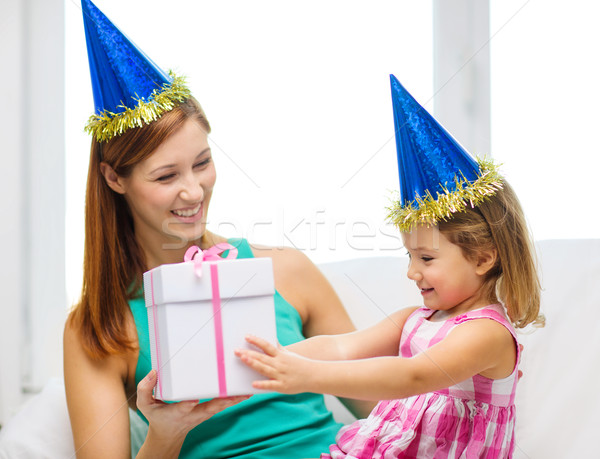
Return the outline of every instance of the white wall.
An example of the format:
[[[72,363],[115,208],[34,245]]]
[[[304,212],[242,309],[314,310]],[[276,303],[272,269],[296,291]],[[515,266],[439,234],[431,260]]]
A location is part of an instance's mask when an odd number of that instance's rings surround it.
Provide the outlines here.
[[[64,258],[65,248],[64,69],[64,2],[60,0],[3,0],[0,6],[0,61],[2,65],[0,85],[3,89],[3,103],[0,112],[0,124],[4,146],[2,153],[3,178],[0,182],[0,208],[2,212],[1,239],[3,243],[3,256],[0,265],[0,282],[2,317],[0,324],[0,359],[2,366],[0,377],[0,424],[20,405],[24,392],[38,390],[49,377],[61,373],[61,331],[66,305]]]

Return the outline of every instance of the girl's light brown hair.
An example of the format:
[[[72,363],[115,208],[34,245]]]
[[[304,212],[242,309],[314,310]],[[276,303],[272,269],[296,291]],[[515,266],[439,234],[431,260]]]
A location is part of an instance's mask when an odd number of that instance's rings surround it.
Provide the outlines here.
[[[85,235],[82,294],[79,302],[72,311],[68,320],[79,331],[84,349],[93,358],[100,358],[107,355],[122,353],[136,348],[135,341],[127,334],[128,300],[139,295],[141,290],[141,275],[147,268],[144,255],[137,243],[128,206],[123,196],[109,188],[100,170],[100,162],[106,162],[119,176],[128,177],[135,166],[153,153],[160,144],[180,129],[188,119],[195,119],[209,134],[210,125],[199,103],[191,97],[157,120],[140,128],[129,129],[125,133],[106,142],[92,141],[85,202]]]
[[[498,299],[505,305],[509,317],[516,327],[521,328],[531,323],[542,327],[545,319],[540,313],[540,294],[541,290],[534,246],[520,203],[512,187],[504,180],[502,189],[478,206],[453,215],[448,221],[439,222],[438,226],[441,233],[451,242],[459,246],[467,259],[476,259],[481,252],[495,250],[497,255],[495,265],[487,272],[483,287],[487,299],[494,301]]]

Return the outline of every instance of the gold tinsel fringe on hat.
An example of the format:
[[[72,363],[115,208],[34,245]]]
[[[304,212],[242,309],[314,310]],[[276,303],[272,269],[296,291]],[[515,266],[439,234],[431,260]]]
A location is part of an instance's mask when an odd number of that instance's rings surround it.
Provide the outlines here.
[[[465,210],[468,206],[475,207],[502,188],[503,178],[498,172],[498,168],[491,160],[477,159],[481,171],[476,181],[470,182],[463,176],[455,178],[456,188],[453,192],[444,187],[442,193],[438,193],[435,199],[428,190],[424,197],[417,196],[414,201],[403,206],[399,199],[395,199],[393,205],[387,208],[388,212],[387,220],[396,226],[403,232],[409,232],[416,224],[426,224],[433,225],[440,221],[445,221],[451,218],[452,214]]]
[[[92,135],[96,140],[103,142],[120,135],[130,128],[141,127],[154,121],[159,118],[165,113],[173,109],[181,102],[189,98],[192,94],[185,83],[185,77],[177,76],[170,72],[173,81],[169,84],[164,84],[160,90],[155,89],[147,99],[137,99],[137,106],[132,109],[121,105],[125,110],[119,113],[105,111],[100,114],[95,114],[90,117],[84,130]]]

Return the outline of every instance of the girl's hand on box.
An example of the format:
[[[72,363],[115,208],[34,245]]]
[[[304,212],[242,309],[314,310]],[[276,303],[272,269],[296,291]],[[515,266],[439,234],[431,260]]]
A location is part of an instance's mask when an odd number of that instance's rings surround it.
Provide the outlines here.
[[[260,389],[281,392],[279,393],[293,394],[310,391],[314,374],[313,361],[287,350],[280,346],[276,346],[261,338],[250,335],[246,337],[246,341],[264,352],[245,349],[235,349],[235,354],[248,366],[259,373],[269,378],[269,380],[253,381],[253,387]]]
[[[215,414],[250,397],[247,395],[222,398],[217,398],[201,403],[195,400],[175,403],[165,403],[153,397],[152,391],[157,381],[156,371],[152,370],[137,386],[137,406],[149,422],[149,428],[166,437],[186,435],[189,431]]]

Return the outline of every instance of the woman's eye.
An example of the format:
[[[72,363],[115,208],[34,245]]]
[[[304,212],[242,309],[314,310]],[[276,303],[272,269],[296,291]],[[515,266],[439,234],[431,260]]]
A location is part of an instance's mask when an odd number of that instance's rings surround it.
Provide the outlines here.
[[[208,158],[204,160],[199,162],[194,165],[195,168],[202,168],[206,166],[210,163],[211,159],[212,158]]]
[[[175,176],[174,174],[170,174],[162,176],[161,176],[156,179],[159,182],[164,182],[169,180]]]

